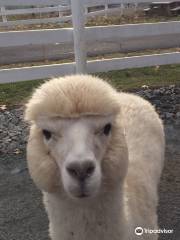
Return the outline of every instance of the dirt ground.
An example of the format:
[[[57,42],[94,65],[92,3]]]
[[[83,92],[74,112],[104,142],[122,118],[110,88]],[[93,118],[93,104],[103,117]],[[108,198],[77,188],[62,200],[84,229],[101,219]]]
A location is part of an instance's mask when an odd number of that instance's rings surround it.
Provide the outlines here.
[[[26,167],[25,154],[19,155],[1,155],[0,158],[0,240],[48,240],[48,232],[47,234],[48,223],[46,215],[41,202],[41,193],[36,188],[30,179]],[[165,166],[160,185],[160,198],[158,211],[159,219],[159,224],[161,228],[171,229],[175,230],[173,234],[162,234],[158,236],[160,240],[180,240],[180,137],[180,127],[170,125],[166,127],[166,140],[167,142]]]

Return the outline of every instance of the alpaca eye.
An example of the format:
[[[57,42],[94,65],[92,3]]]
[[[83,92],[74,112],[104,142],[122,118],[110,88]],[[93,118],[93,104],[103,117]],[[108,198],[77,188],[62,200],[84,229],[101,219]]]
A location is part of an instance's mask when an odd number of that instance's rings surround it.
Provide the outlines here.
[[[106,136],[109,135],[110,131],[111,131],[112,125],[109,123],[105,125],[103,131],[103,132]]]
[[[52,135],[50,131],[43,129],[42,132],[45,138],[48,140],[50,139]]]

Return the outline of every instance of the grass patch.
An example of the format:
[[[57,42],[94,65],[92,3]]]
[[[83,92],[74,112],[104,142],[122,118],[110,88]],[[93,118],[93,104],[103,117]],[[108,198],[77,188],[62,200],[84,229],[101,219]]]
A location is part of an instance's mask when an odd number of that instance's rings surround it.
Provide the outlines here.
[[[105,73],[101,73],[95,74],[107,81],[119,90],[123,90],[127,91],[132,89],[139,88],[143,85],[147,85],[151,87],[171,85],[172,84],[180,85],[180,65],[168,65],[166,66],[150,67],[135,69],[120,70],[116,71],[112,71]],[[31,81],[16,83],[6,84],[0,84],[0,104],[15,105],[24,104],[32,93],[34,89],[44,82],[44,80],[37,80]]]
[[[154,87],[165,86],[174,84],[176,85],[180,85],[180,65],[167,65],[167,66],[145,67],[146,68],[134,69],[130,69],[118,71],[112,71],[105,73],[101,73],[97,75],[99,76],[111,83],[113,86],[119,90],[124,90],[126,91],[139,88],[144,85],[149,85],[147,86]]]
[[[163,22],[172,21],[178,21],[180,20],[180,16],[147,16],[141,11],[128,16],[129,15],[124,15],[120,16],[120,13],[118,14],[106,16],[99,16],[89,17],[87,18],[85,26],[96,26],[117,25],[128,24],[149,23]],[[20,24],[20,25],[0,27],[0,31],[17,31],[28,30],[49,29],[64,28],[68,28],[72,27],[72,23],[71,22],[57,23],[43,23],[27,25]],[[34,19],[39,18],[38,14],[37,16],[29,17],[27,14],[22,16],[17,17],[17,15],[13,16],[12,15],[10,20],[15,20],[24,19]]]
[[[34,81],[30,81],[15,83],[4,84],[0,84],[0,105],[4,104],[9,105],[19,105],[24,104],[32,93],[34,89],[40,85],[45,81],[43,80],[36,80]]]
[[[116,25],[129,24],[148,23],[166,22],[169,21],[178,21],[180,20],[180,16],[169,16],[171,17],[165,16],[154,16],[152,17],[146,16],[142,13],[138,14],[137,13],[129,16],[116,16],[118,15],[112,16],[97,16],[93,18],[89,18],[86,24],[86,26],[97,26]]]

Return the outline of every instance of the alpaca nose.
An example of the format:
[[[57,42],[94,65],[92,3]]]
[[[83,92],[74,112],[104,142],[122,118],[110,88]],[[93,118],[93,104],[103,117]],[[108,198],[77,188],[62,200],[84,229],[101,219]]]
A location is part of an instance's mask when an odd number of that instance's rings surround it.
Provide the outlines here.
[[[71,162],[66,168],[66,169],[70,176],[82,182],[84,181],[92,175],[95,170],[95,163],[93,161],[87,160],[88,161],[80,162]]]

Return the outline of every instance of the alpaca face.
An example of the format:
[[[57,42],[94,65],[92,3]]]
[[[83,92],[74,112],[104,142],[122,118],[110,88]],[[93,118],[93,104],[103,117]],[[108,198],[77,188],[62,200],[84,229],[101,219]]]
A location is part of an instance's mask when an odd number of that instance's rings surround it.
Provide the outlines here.
[[[85,198],[97,195],[100,189],[102,178],[102,160],[108,147],[110,140],[114,117],[112,116],[84,116],[86,117],[68,119],[66,118],[42,118],[38,121],[38,125],[42,130],[42,136],[44,140],[44,144],[46,144],[51,154],[56,161],[61,178],[62,184],[66,193],[73,198]]]

